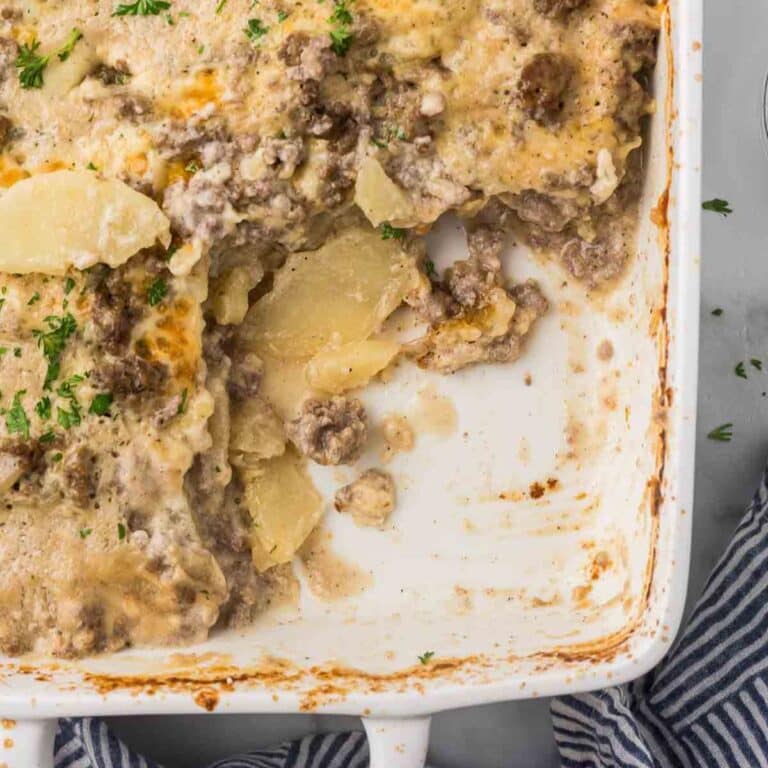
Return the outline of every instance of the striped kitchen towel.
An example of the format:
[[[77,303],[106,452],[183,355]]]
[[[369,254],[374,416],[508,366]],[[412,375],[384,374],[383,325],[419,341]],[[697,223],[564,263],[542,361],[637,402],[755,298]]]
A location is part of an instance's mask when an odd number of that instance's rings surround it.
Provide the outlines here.
[[[672,650],[653,672],[633,684],[555,700],[552,705],[553,730],[565,768],[768,768],[768,496],[766,474],[732,540],[710,578],[686,628]],[[209,768],[365,768],[369,761],[364,735],[355,732],[308,737],[298,742],[221,760]],[[56,745],[55,768],[162,768],[127,749],[98,719],[61,720]]]

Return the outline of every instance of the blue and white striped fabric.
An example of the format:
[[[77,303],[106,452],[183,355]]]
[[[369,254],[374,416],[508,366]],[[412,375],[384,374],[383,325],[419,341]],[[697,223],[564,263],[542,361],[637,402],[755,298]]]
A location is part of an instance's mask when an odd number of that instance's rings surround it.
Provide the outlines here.
[[[768,768],[768,489],[765,476],[729,546],[709,580],[688,625],[671,652],[651,674],[629,685],[555,700],[552,705],[553,726],[563,768]],[[368,749],[362,732],[308,737],[300,741],[219,761],[209,768],[365,768],[368,764]],[[60,720],[56,744],[55,768],[162,768],[129,750],[98,719]]]
[[[564,767],[626,768],[756,768],[768,766],[768,489],[765,476],[732,540],[709,579],[684,632],[662,663],[643,679],[627,686],[556,700],[552,706],[553,726]]]
[[[208,768],[366,768],[368,764],[368,749],[364,734],[359,732],[309,736],[299,741],[282,744],[273,748],[230,757],[211,764]],[[92,718],[60,720],[56,739],[54,768],[162,768],[158,764],[131,751],[111,733],[103,721]]]

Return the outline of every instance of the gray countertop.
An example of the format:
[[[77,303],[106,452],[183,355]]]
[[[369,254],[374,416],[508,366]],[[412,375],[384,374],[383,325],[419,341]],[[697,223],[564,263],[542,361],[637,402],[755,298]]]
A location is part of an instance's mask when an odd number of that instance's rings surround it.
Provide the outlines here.
[[[704,199],[719,197],[729,200],[735,212],[728,218],[704,212],[702,295],[696,489],[692,562],[688,606],[696,597],[757,484],[768,453],[768,217],[768,159],[760,134],[760,98],[768,60],[762,46],[744,43],[754,39],[754,30],[768,28],[768,4],[747,0],[730,3],[705,2],[705,45]],[[439,714],[433,720],[431,760],[441,768],[553,768],[559,764],[551,733],[547,702],[536,701],[485,706]],[[307,716],[253,716],[126,718],[112,720],[113,727],[133,745],[170,768],[199,768],[217,757],[303,735],[311,731],[360,727],[354,718]],[[752,369],[746,382],[732,372],[738,361],[762,357],[767,370],[760,374]],[[707,431],[724,422],[734,422],[734,438],[730,444],[706,440]],[[715,306],[725,309],[720,318],[710,315]]]

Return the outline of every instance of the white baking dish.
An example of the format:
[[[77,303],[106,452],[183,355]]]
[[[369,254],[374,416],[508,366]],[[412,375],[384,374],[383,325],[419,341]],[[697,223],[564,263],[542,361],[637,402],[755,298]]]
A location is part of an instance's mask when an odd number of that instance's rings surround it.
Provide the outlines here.
[[[404,365],[388,388],[366,394],[373,415],[409,409],[423,386],[455,406],[458,427],[447,436],[422,432],[415,450],[391,463],[402,492],[392,531],[356,529],[346,517],[328,513],[335,551],[371,572],[372,584],[362,595],[331,604],[318,602],[303,589],[300,610],[270,613],[246,631],[217,634],[201,647],[132,652],[72,664],[45,659],[3,660],[0,705],[6,737],[0,759],[11,768],[51,767],[53,719],[61,715],[319,711],[363,715],[371,742],[373,768],[418,768],[424,764],[430,713],[450,707],[592,689],[637,677],[657,662],[673,640],[683,608],[690,540],[698,336],[701,73],[701,0],[673,0],[669,8],[656,80],[658,110],[651,127],[638,256],[620,287],[603,298],[585,304],[581,288],[565,285],[559,267],[519,255],[511,260],[512,274],[539,278],[554,305],[517,365],[484,367],[441,379]],[[435,235],[448,259],[462,241],[449,221]],[[607,338],[615,351],[610,360],[599,359],[597,346]],[[330,489],[340,478],[317,474],[318,482]],[[428,650],[436,654],[428,665],[416,658]]]

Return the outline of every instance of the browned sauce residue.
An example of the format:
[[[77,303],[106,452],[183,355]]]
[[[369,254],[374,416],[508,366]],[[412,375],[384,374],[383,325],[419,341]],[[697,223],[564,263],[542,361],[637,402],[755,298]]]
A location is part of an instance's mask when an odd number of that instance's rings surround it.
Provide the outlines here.
[[[420,390],[417,395],[417,401],[411,419],[418,430],[444,437],[450,436],[456,431],[458,420],[456,409],[453,403],[448,397],[441,395],[431,385]]]
[[[606,338],[599,345],[597,349],[597,356],[599,360],[606,362],[612,359],[614,352],[614,348],[612,342]]]
[[[213,712],[219,704],[219,693],[212,689],[202,689],[194,695],[194,700],[197,705],[209,712]]]
[[[309,590],[317,597],[323,600],[331,601],[360,594],[372,583],[371,576],[356,565],[345,560],[331,551],[331,535],[320,526],[312,532],[299,551],[299,555],[307,574]]]

